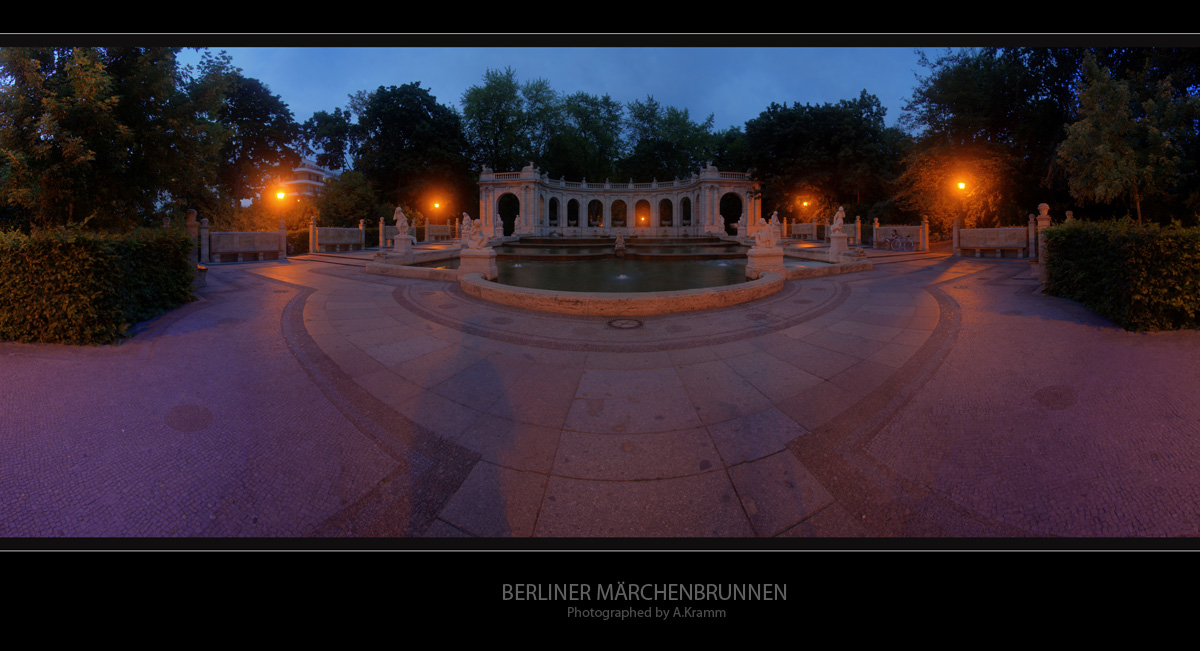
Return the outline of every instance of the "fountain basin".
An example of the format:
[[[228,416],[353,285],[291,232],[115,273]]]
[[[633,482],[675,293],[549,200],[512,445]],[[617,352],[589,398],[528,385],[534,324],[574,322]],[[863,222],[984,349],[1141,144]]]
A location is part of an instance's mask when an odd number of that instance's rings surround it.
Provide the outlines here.
[[[747,302],[773,294],[783,288],[786,279],[779,273],[768,273],[756,280],[725,286],[669,291],[619,293],[563,291],[518,287],[485,280],[480,273],[468,273],[460,277],[460,286],[465,293],[484,300],[526,309],[567,314],[599,316],[637,316],[709,309]]]

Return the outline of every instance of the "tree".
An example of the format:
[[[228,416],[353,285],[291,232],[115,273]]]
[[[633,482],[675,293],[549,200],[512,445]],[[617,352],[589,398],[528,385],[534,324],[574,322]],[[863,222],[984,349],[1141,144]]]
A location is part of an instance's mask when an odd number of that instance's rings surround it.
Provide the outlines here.
[[[310,150],[315,152],[315,160],[319,166],[332,170],[346,169],[352,113],[336,107],[333,113],[322,111],[316,112],[302,127],[305,137],[308,141]]]
[[[795,210],[795,199],[801,198],[826,209],[835,204],[870,204],[885,200],[890,194],[890,182],[896,177],[907,139],[900,131],[885,125],[886,110],[878,99],[864,90],[857,99],[822,105],[794,104],[790,106],[773,103],[761,114],[747,123],[745,137],[749,163],[764,189],[765,207],[772,211],[779,209],[787,215]],[[812,217],[819,213],[808,210],[799,218]]]
[[[157,211],[184,205],[191,207],[211,200],[222,128],[214,120],[224,88],[224,80],[194,75],[191,69],[178,66],[175,56],[179,48],[1,48],[0,61],[0,200],[25,212],[33,226],[50,226],[89,220],[92,226],[125,228],[149,222]]]
[[[467,207],[478,204],[476,178],[466,153],[467,146],[460,117],[454,110],[437,103],[435,98],[416,81],[400,87],[381,87],[370,93],[360,91],[351,98],[350,111],[358,120],[349,127],[348,138],[355,169],[366,177],[377,197],[391,205],[425,205],[428,195],[435,192],[446,197],[452,205]]]
[[[545,156],[542,161],[543,170],[552,177],[565,177],[573,179],[590,178],[596,180],[615,177],[617,160],[623,156],[625,145],[622,133],[624,114],[623,106],[607,95],[599,96],[578,92],[564,98],[560,104],[561,124],[559,130],[551,136]]]
[[[712,131],[714,117],[710,114],[701,124],[691,120],[688,110],[670,106],[664,107],[649,95],[645,102],[636,100],[628,105],[626,129],[631,147],[630,154],[619,163],[619,172],[624,176],[640,180],[686,178],[699,169],[715,152],[715,141]]]
[[[466,135],[473,160],[479,165],[486,165],[494,170],[505,171],[520,169],[528,150],[520,86],[512,69],[507,68],[503,71],[489,69],[485,73],[483,86],[471,86],[463,95],[461,102]]]
[[[291,169],[299,164],[302,132],[287,106],[278,95],[271,94],[268,88],[258,80],[244,77],[239,71],[222,64],[215,64],[213,59],[206,57],[210,75],[225,74],[229,76],[229,89],[218,115],[219,121],[225,130],[218,169],[218,177],[223,196],[236,207],[245,199],[257,195],[268,182],[274,168],[281,166]]]
[[[461,102],[465,129],[473,161],[479,166],[486,166],[498,171],[518,170],[531,161],[538,165],[542,164],[549,150],[552,138],[563,127],[563,107],[558,95],[543,78],[521,84],[511,67],[501,71],[488,69],[485,74],[483,85],[473,86],[464,92]]]
[[[1006,147],[986,142],[940,148],[926,147],[914,150],[903,160],[904,168],[896,183],[897,192],[893,200],[899,209],[930,217],[930,229],[939,233],[949,232],[954,218],[962,217],[964,227],[996,226],[1005,224],[1020,225],[1019,216],[1012,216],[1008,199],[1015,192],[1010,184],[1015,176],[1016,161]]]
[[[321,224],[326,226],[357,227],[360,219],[365,219],[373,223],[378,217],[379,203],[371,189],[366,177],[360,172],[349,170],[327,183],[323,193],[317,202],[317,207],[320,212]],[[388,210],[387,215],[393,214]]]
[[[1195,129],[1196,99],[1189,96],[1176,97],[1172,91],[1169,77],[1151,84],[1145,100],[1138,102],[1128,82],[1115,79],[1108,69],[1101,67],[1090,52],[1084,61],[1084,77],[1079,86],[1079,119],[1068,127],[1068,135],[1058,149],[1058,156],[1069,173],[1071,195],[1080,200],[1104,203],[1123,198],[1131,204],[1140,224],[1142,220],[1142,204],[1147,198],[1166,195],[1178,181],[1183,157],[1179,142],[1188,128]]]
[[[1056,171],[1055,149],[1065,136],[1065,125],[1074,119],[1073,83],[1083,51],[1070,48],[983,48],[951,52],[933,62],[922,54],[921,63],[931,71],[918,84],[899,121],[916,139],[917,157],[924,160],[935,154],[955,159],[979,159],[979,152],[986,151],[984,159],[997,163],[1000,156],[1006,163],[987,166],[1009,174],[1010,178],[986,180],[992,187],[1003,188],[1003,194],[994,198],[998,213],[1014,218],[1027,214],[1041,201],[1059,205],[1069,198],[1064,177]]]

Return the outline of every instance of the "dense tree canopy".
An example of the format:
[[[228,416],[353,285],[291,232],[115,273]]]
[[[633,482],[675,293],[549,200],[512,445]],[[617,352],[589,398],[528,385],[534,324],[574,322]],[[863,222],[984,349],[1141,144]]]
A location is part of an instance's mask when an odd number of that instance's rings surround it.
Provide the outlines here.
[[[1187,49],[1069,48],[988,48],[951,53],[932,62],[923,60],[931,72],[920,81],[901,121],[917,138],[917,145],[906,162],[899,190],[900,203],[913,210],[948,217],[946,207],[962,202],[946,189],[954,186],[951,177],[975,176],[967,191],[971,221],[986,224],[1022,223],[1040,202],[1048,202],[1055,214],[1088,203],[1104,217],[1144,207],[1148,189],[1159,220],[1195,213],[1200,200],[1200,181],[1194,173],[1200,160],[1200,135],[1193,107],[1200,90],[1200,51]],[[1084,64],[1086,56],[1097,63]]]
[[[1183,180],[1180,173],[1184,163],[1182,145],[1190,131],[1194,135],[1197,103],[1195,97],[1174,95],[1168,77],[1152,82],[1143,79],[1143,100],[1138,102],[1128,82],[1116,79],[1089,54],[1084,61],[1084,77],[1079,86],[1080,109],[1078,121],[1069,126],[1067,137],[1058,148],[1058,155],[1069,173],[1071,194],[1077,199],[1087,202],[1127,201],[1140,223],[1144,199],[1168,195]]]
[[[381,200],[393,205],[421,205],[435,194],[443,197],[445,202],[465,208],[477,204],[476,175],[466,154],[467,146],[460,116],[453,110],[437,103],[435,98],[417,82],[400,86],[380,87],[372,92],[360,92],[351,97],[350,110],[357,120],[349,127],[348,138],[355,169],[366,177]]]
[[[560,104],[561,117],[559,130],[551,135],[546,154],[541,163],[548,174],[553,178],[594,179],[617,178],[616,167],[624,155],[623,122],[624,108],[608,95],[599,96],[578,92],[565,97]]]
[[[347,168],[347,160],[352,114],[338,107],[333,112],[317,111],[302,127],[304,135],[309,144],[309,151],[315,153],[315,161],[319,166],[332,170],[339,170]]]
[[[651,96],[644,101],[633,101],[628,106],[627,129],[631,151],[621,164],[623,174],[637,180],[686,178],[697,171],[713,155],[715,142],[712,131],[715,118],[711,115],[698,124],[691,119],[688,110],[662,105]]]
[[[691,119],[688,110],[660,104],[651,96],[623,106],[607,95],[599,96],[583,93],[560,95],[544,79],[521,83],[510,67],[503,71],[487,70],[482,84],[470,87],[462,97],[463,117],[471,155],[477,166],[487,166],[496,171],[519,170],[530,162],[551,177],[600,180],[604,179],[667,180],[687,177],[718,152],[740,154],[735,130],[725,134],[713,134],[713,116],[698,124]]]
[[[960,196],[946,194],[961,177],[971,177],[965,192],[975,198],[974,209],[986,212],[971,214],[970,222],[982,224],[1015,223],[1035,210],[1037,203],[1047,202],[1059,209],[1068,199],[1066,180],[1055,166],[1055,149],[1065,136],[1065,125],[1073,119],[1075,102],[1072,87],[1082,52],[1075,48],[988,48],[956,51],[932,61],[922,55],[921,63],[931,71],[920,81],[901,118],[901,124],[917,137],[917,143],[905,163],[900,189],[903,206],[929,215],[940,223],[949,219],[944,206],[960,204]],[[949,176],[934,178],[928,175],[935,171]]]
[[[898,172],[897,165],[908,139],[899,130],[885,127],[885,110],[878,99],[864,90],[856,100],[843,100],[836,104],[788,106],[772,103],[761,115],[746,124],[745,143],[748,159],[764,189],[765,210],[780,210],[782,215],[806,219],[836,208],[835,204],[870,205],[890,197],[890,182]],[[804,203],[820,206],[819,210],[803,208]]]
[[[303,148],[301,127],[295,121],[286,103],[259,80],[245,77],[239,71],[228,66],[227,59],[218,60],[206,58],[207,75],[228,75],[229,83],[222,106],[218,113],[218,120],[225,129],[220,154],[218,177],[223,197],[234,206],[240,205],[241,200],[258,195],[267,183],[277,167],[294,168],[300,161],[300,152]]]
[[[380,215],[380,206],[366,178],[362,173],[352,170],[347,170],[337,177],[327,182],[323,193],[316,203],[323,225],[339,227],[357,227],[359,220],[366,219],[373,223]],[[384,206],[383,216],[392,216],[392,209]]]
[[[216,119],[227,80],[196,75],[176,63],[177,48],[119,48],[0,48],[0,201],[23,212],[35,227],[90,221],[92,226],[125,228],[148,222],[156,211],[175,205],[192,206],[212,202],[217,156],[223,131]]]

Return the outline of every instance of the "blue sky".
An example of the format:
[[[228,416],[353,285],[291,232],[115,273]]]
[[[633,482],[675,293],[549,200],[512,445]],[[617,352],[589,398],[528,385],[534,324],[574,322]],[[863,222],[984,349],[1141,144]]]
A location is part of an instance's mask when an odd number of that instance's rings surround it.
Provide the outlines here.
[[[459,108],[462,95],[470,86],[480,84],[486,70],[511,67],[522,82],[544,77],[555,91],[565,93],[584,92],[609,96],[623,104],[652,96],[661,104],[687,109],[697,123],[713,113],[715,129],[739,126],[758,115],[772,102],[821,104],[856,98],[863,89],[879,98],[887,110],[887,125],[895,125],[905,101],[911,97],[918,73],[924,74],[914,47],[503,47],[238,47],[210,47],[228,52],[245,75],[259,79],[286,102],[300,123],[317,111],[347,106],[347,97],[355,92],[418,81],[443,104]],[[187,49],[181,58],[185,62],[198,62],[201,54]],[[922,48],[934,59],[945,47]]]

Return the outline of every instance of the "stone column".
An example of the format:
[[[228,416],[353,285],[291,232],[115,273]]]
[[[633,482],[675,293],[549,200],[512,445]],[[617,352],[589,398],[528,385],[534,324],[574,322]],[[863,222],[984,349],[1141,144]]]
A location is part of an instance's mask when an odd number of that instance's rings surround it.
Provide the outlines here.
[[[854,240],[855,246],[862,247],[861,236],[861,216],[856,216],[855,225],[855,236]]]
[[[927,216],[923,214],[921,223],[920,246],[920,251],[927,252],[929,251],[929,221]]]
[[[200,245],[198,241],[199,235],[199,225],[196,220],[197,213],[195,209],[190,209],[186,210],[187,220],[185,224],[186,231],[191,242],[193,249],[190,255],[193,261],[199,263],[203,261],[200,255]]]
[[[381,217],[379,220],[379,243],[378,248],[382,250],[385,248],[386,241],[385,234],[385,218]]]
[[[1036,259],[1039,257],[1040,249],[1038,246],[1037,227],[1037,223],[1034,215],[1030,213],[1028,221],[1027,252],[1028,257]]]
[[[200,220],[199,234],[200,232],[200,262],[211,262],[210,255],[210,246],[209,227],[207,217]]]
[[[319,252],[318,232],[316,215],[310,217],[310,222],[309,229],[310,233],[309,242],[309,253],[315,253]]]
[[[879,226],[879,218],[873,218],[872,245],[875,248],[879,248],[878,234]]]
[[[360,219],[359,227],[360,233],[360,250],[365,250],[365,219]]]
[[[1044,280],[1046,256],[1044,230],[1051,225],[1051,219],[1048,213],[1049,207],[1045,202],[1038,205],[1039,214],[1036,219],[1038,235],[1037,239],[1038,261],[1041,276]]]
[[[491,216],[492,212],[487,205],[487,189],[481,189],[480,193],[479,208],[479,213],[481,221],[481,225],[484,224],[484,220],[486,220],[486,226],[489,232],[492,230],[493,226],[491,222]]]

